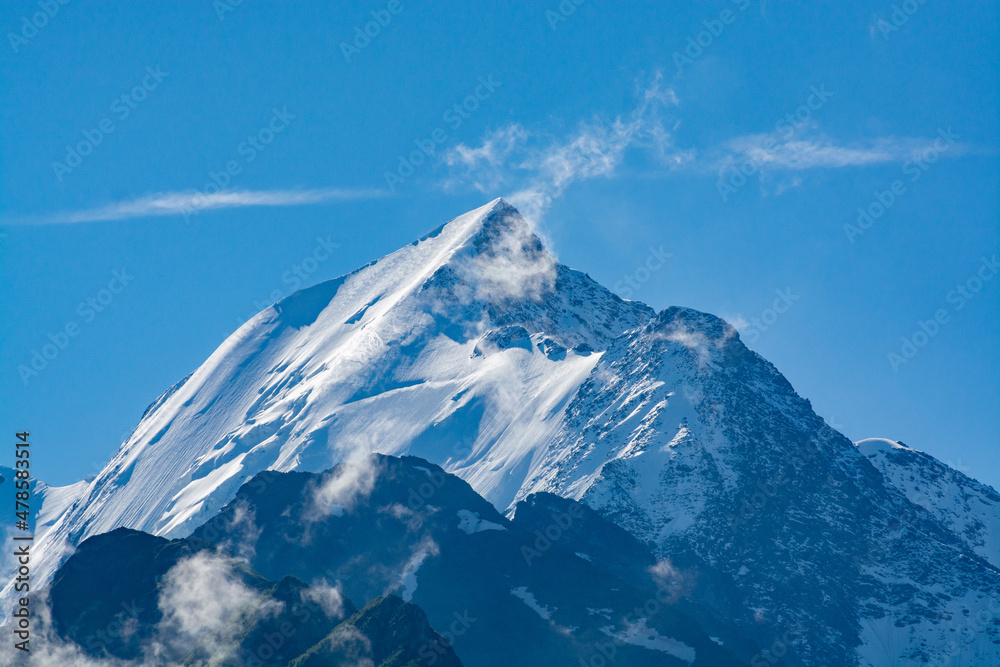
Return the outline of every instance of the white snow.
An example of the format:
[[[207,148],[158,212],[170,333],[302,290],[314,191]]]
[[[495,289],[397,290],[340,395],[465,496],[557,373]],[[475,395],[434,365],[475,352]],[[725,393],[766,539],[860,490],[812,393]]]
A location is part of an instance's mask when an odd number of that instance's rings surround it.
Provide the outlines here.
[[[661,635],[654,629],[647,627],[645,618],[642,618],[630,624],[623,631],[615,632],[613,626],[608,626],[601,628],[602,632],[623,642],[648,649],[663,652],[691,664],[695,661],[696,654],[694,648],[678,640]]]
[[[870,456],[877,452],[883,452],[890,451],[894,449],[898,450],[915,451],[893,440],[882,438],[867,438],[854,443],[865,456]]]
[[[40,504],[36,517],[34,536],[37,539],[49,531],[52,527],[86,492],[90,485],[89,481],[80,481],[73,484],[61,487],[52,487],[40,482],[35,487],[35,502]]]
[[[28,518],[34,540],[33,554],[37,554],[40,544],[50,543],[50,536],[65,520],[68,510],[84,496],[89,486],[90,481],[81,481],[64,487],[54,487],[37,480],[31,480],[29,487],[31,494],[29,506],[34,515]],[[0,510],[9,520],[0,525],[0,537],[6,544],[15,534],[23,537],[26,533],[14,528],[15,507],[16,470],[8,467],[0,467]],[[13,582],[14,574],[19,564],[12,549],[5,549],[0,555],[0,576],[7,582]],[[55,570],[38,566],[33,558],[32,567],[32,577],[42,579],[50,576]]]
[[[506,531],[506,527],[496,523],[485,520],[479,518],[479,514],[466,510],[459,510],[457,513],[459,520],[458,528],[469,535],[480,532],[492,530]]]
[[[411,602],[418,585],[417,576],[417,572],[426,559],[434,551],[425,548],[417,551],[410,559],[401,574],[399,584],[402,589],[400,596],[404,601]]]
[[[543,620],[551,620],[551,614],[557,609],[550,609],[546,606],[542,606],[535,598],[534,594],[528,591],[526,586],[511,589],[511,594],[520,599],[530,608],[538,614]]]

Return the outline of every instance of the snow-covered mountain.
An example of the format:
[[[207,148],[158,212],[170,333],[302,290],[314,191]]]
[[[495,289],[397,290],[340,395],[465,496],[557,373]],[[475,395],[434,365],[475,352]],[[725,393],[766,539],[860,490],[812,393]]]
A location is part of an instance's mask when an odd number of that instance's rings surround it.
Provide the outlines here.
[[[912,503],[928,511],[952,532],[964,538],[979,556],[1000,569],[1000,492],[944,464],[928,454],[910,448],[897,441],[878,438],[872,438],[857,442],[858,449],[872,462],[893,486],[903,492]]]
[[[32,478],[29,484],[29,491],[31,495],[27,532],[20,530],[11,522],[6,522],[0,530],[0,539],[9,544],[12,537],[16,535],[31,535],[37,540],[44,540],[46,534],[57,524],[61,522],[69,509],[89,490],[89,480],[84,480],[62,487],[53,487],[39,480]],[[0,512],[3,516],[15,517],[16,508],[16,470],[5,466],[0,466]],[[17,557],[12,550],[7,550],[0,559],[0,576],[5,581],[11,581],[15,575],[19,564]]]
[[[50,578],[68,550],[83,539],[123,526],[169,537],[185,536],[230,501],[244,481],[264,469],[318,471],[369,452],[418,455],[456,474],[503,512],[534,492],[551,492],[585,502],[703,582],[704,601],[766,647],[777,637],[798,638],[783,659],[790,664],[922,664],[960,654],[993,665],[1000,657],[1000,586],[995,543],[956,533],[967,525],[923,502],[818,416],[771,364],[745,347],[734,328],[714,316],[675,306],[658,313],[640,303],[620,299],[584,274],[557,263],[513,207],[499,199],[453,220],[427,236],[342,278],[298,292],[257,315],[231,336],[201,367],[156,400],[107,466],[39,541],[35,574]]]

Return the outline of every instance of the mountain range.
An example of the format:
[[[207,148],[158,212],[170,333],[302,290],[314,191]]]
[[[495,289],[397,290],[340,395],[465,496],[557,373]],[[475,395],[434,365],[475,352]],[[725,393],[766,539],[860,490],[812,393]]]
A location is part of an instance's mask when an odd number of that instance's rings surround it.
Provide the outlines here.
[[[199,368],[158,397],[97,478],[61,489],[42,488],[34,570],[56,604],[61,568],[99,540],[160,540],[152,548],[216,549],[258,597],[294,576],[295,586],[336,585],[356,604],[414,605],[412,627],[429,636],[466,609],[489,622],[472,625],[454,647],[463,664],[596,664],[601,658],[613,664],[1000,665],[1000,495],[923,453],[885,439],[853,443],[821,419],[773,365],[745,346],[735,328],[716,316],[677,306],[660,310],[620,298],[584,274],[558,263],[514,207],[496,200],[347,275],[298,292],[259,313],[228,338]],[[422,506],[409,507],[409,491],[435,481],[446,480]],[[572,536],[543,551],[532,541],[553,525]],[[626,616],[628,604],[657,601],[657,613]],[[586,517],[564,528],[550,522],[563,515]],[[266,487],[262,498],[250,497],[254,484]]]

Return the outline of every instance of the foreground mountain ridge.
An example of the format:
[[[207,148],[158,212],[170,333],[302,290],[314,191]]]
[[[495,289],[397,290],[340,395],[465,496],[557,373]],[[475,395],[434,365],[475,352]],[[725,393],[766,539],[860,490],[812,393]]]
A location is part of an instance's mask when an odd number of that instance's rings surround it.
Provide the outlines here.
[[[717,612],[738,622],[762,645],[792,628],[809,628],[809,636],[785,662],[837,664],[920,664],[952,655],[954,636],[972,636],[957,647],[981,661],[998,655],[1000,577],[988,558],[990,545],[955,533],[957,525],[891,482],[892,475],[819,418],[772,365],[744,346],[734,328],[712,315],[676,306],[660,312],[617,297],[585,275],[557,263],[515,209],[499,199],[455,219],[427,236],[351,274],[297,293],[259,314],[233,334],[198,370],[157,399],[110,463],[39,540],[41,577],[50,576],[75,543],[122,525],[169,537],[184,536],[230,501],[245,480],[264,469],[317,471],[369,451],[422,456],[463,479],[501,511],[539,491],[581,500],[702,581]]]
[[[43,639],[36,638],[32,664],[49,665],[84,664],[112,667],[123,665],[227,665],[231,667],[361,665],[384,667],[420,666],[462,667],[445,638],[432,630],[422,609],[391,594],[374,598],[360,610],[335,587],[320,578],[311,585],[289,576],[270,581],[206,541],[188,538],[169,540],[137,531],[121,528],[85,540],[75,554],[61,567],[47,592],[48,616]],[[11,659],[9,646],[0,655]]]
[[[731,625],[690,600],[647,548],[579,502],[541,493],[519,503],[513,520],[506,519],[463,481],[424,459],[373,454],[320,473],[264,471],[242,485],[235,499],[189,537],[171,540],[124,528],[86,539],[57,573],[48,596],[54,634],[42,648],[49,656],[82,654],[102,662],[134,664],[319,665],[401,667],[464,665],[572,667],[608,662],[635,667],[738,667],[747,665],[758,648]],[[105,632],[125,610],[129,632]],[[181,619],[213,620],[210,631]]]

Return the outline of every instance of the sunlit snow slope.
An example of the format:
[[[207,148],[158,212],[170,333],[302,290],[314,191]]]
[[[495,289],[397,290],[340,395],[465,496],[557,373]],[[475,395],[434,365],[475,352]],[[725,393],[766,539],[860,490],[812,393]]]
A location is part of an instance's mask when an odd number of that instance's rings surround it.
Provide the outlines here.
[[[349,455],[362,452],[409,453],[436,461],[464,478],[501,509],[511,503],[533,467],[538,451],[559,434],[565,404],[592,370],[604,348],[623,331],[644,324],[654,312],[645,305],[623,301],[581,273],[557,264],[517,212],[500,199],[455,219],[421,239],[346,276],[303,290],[263,311],[233,334],[201,367],[154,402],[136,428],[61,525],[40,546],[46,553],[36,573],[49,576],[57,564],[49,555],[94,534],[125,526],[167,536],[184,535],[226,503],[246,479],[263,469],[320,471]]]

